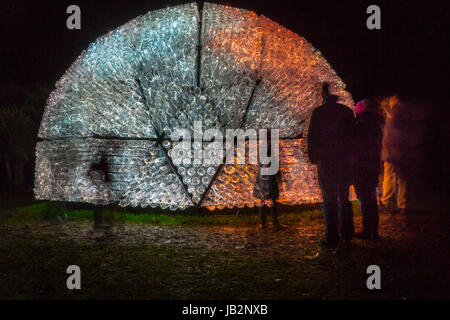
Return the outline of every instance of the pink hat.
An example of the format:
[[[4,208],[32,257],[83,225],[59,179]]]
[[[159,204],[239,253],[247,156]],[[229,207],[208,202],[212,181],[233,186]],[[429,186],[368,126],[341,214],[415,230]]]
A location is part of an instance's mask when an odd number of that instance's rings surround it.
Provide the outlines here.
[[[366,108],[367,100],[368,99],[364,99],[356,103],[355,108],[356,112],[358,115],[364,112]]]

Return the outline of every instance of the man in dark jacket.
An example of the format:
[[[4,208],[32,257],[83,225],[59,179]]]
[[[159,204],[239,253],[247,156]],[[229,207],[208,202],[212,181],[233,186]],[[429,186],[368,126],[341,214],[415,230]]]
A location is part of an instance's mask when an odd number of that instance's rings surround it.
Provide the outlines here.
[[[381,148],[383,124],[384,120],[381,114],[381,109],[378,104],[370,100],[366,99],[357,103],[355,107],[357,116],[356,117],[355,156],[355,190],[361,205],[361,210],[363,226],[362,231],[356,234],[357,237],[365,239],[378,239],[378,229],[379,219],[376,192],[380,168],[381,158]]]
[[[328,83],[322,83],[322,96],[324,100],[324,104],[316,108],[313,112],[310,121],[307,139],[308,145],[308,155],[311,163],[318,165],[318,176],[323,198],[323,212],[325,220],[326,230],[325,238],[319,243],[323,246],[334,247],[339,242],[338,223],[338,206],[340,210],[339,214],[341,219],[340,232],[343,242],[350,242],[354,233],[352,206],[349,200],[349,187],[351,183],[351,156],[353,145],[352,141],[355,129],[355,119],[351,109],[337,102],[338,97],[329,93],[329,87]]]

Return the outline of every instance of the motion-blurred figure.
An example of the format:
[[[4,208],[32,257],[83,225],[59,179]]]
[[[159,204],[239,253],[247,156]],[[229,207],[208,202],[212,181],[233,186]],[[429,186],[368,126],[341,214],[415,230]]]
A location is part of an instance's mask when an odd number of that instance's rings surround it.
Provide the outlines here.
[[[400,173],[402,163],[404,167],[405,158],[404,151],[406,142],[404,141],[406,130],[407,121],[402,121],[402,113],[405,112],[405,105],[400,106],[398,98],[395,95],[382,100],[382,106],[385,114],[386,122],[384,132],[382,155],[382,159],[384,162],[383,193],[381,201],[384,209],[395,211],[397,208],[401,210],[406,210],[406,187],[407,189],[406,177]]]
[[[99,162],[93,162],[88,172],[88,175],[96,189],[96,190],[99,195],[98,203],[94,204],[94,229],[104,227],[103,218],[103,213],[104,201],[102,199],[109,197],[108,184],[110,180],[108,173],[110,172],[109,165],[104,156],[102,155]]]
[[[385,114],[385,122],[382,146],[382,158],[384,165],[383,196],[381,200],[383,207],[392,213],[398,210],[404,213],[411,206],[411,200],[409,195],[413,180],[412,175],[417,176],[417,168],[423,161],[425,149],[424,143],[426,122],[425,119],[425,107],[423,102],[411,100],[396,96],[392,96],[382,100],[382,107]]]
[[[326,230],[325,238],[321,240],[320,245],[331,247],[336,246],[339,240],[338,223],[338,215],[341,219],[340,236],[344,242],[350,242],[354,234],[353,215],[351,204],[349,200],[349,187],[351,183],[351,156],[355,127],[355,119],[351,109],[337,102],[338,97],[329,93],[329,83],[323,83],[321,87],[324,104],[314,109],[310,121],[307,139],[308,145],[308,155],[311,163],[318,165],[318,176],[323,198],[323,212],[325,220]]]
[[[383,124],[384,120],[381,114],[381,110],[378,104],[368,99],[364,99],[355,105],[356,115],[356,128],[354,158],[355,161],[354,166],[355,177],[354,184],[356,193],[361,205],[361,210],[363,226],[362,231],[356,234],[357,237],[367,239],[378,239],[378,229],[379,219],[376,192],[376,188],[378,184],[378,180],[381,158],[381,148]]]
[[[259,167],[257,175],[257,180],[256,187],[254,191],[254,196],[257,198],[262,200],[264,204],[259,207],[260,221],[260,229],[266,229],[266,212],[268,209],[267,202],[271,202],[273,204],[270,208],[273,224],[273,229],[277,231],[286,228],[279,223],[277,209],[276,201],[279,196],[279,190],[278,186],[280,173],[279,174],[279,169],[276,174],[272,175],[265,175],[261,174],[261,168],[270,168],[270,163],[265,164],[260,162]],[[271,133],[269,128],[267,131],[267,153],[272,159],[271,137]]]

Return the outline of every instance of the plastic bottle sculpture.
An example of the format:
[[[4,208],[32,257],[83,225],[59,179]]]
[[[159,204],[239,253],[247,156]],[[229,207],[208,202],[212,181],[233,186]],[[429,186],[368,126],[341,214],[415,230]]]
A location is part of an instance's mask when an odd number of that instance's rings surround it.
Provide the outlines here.
[[[312,109],[321,103],[319,83],[325,81],[331,83],[331,91],[338,96],[342,104],[353,105],[351,95],[345,91],[345,85],[318,51],[303,38],[267,18],[246,10],[205,3],[200,13],[195,3],[192,3],[149,12],[99,38],[82,53],[57,83],[47,102],[40,129],[36,163],[35,194],[37,199],[99,203],[118,202],[123,206],[159,207],[176,210],[199,206],[215,209],[261,205],[261,201],[253,197],[257,168],[250,164],[222,164],[209,161],[194,162],[190,151],[183,160],[174,158],[170,136],[175,128],[192,129],[194,121],[202,121],[204,128],[231,129],[280,129],[280,202],[289,205],[321,201],[315,170],[306,160],[303,140]],[[88,169],[101,157],[106,157],[110,167],[109,192],[102,192],[88,176]],[[218,151],[221,145],[204,142],[202,153],[211,155]]]

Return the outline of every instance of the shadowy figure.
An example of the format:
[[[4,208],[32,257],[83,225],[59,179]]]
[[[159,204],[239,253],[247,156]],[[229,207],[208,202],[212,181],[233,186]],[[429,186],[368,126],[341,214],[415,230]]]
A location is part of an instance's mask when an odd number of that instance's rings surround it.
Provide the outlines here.
[[[404,153],[407,142],[405,140],[407,128],[407,123],[404,119],[406,106],[404,104],[400,105],[399,101],[397,96],[391,96],[382,101],[383,110],[385,114],[386,120],[384,131],[382,154],[382,159],[384,162],[383,193],[381,201],[384,209],[392,213],[398,210],[406,210],[407,197],[406,192],[407,185],[405,175],[400,173],[401,169],[405,167],[405,157]]]
[[[392,213],[399,211],[403,213],[410,209],[412,200],[410,195],[412,183],[418,176],[416,168],[423,164],[425,145],[425,131],[426,125],[425,106],[422,101],[416,100],[406,99],[400,96],[392,96],[382,100],[382,105],[386,118],[385,122],[382,146],[382,159],[384,162],[384,173],[382,202],[383,208]]]
[[[378,104],[370,100],[366,99],[357,103],[355,107],[356,111],[356,128],[354,158],[355,162],[354,170],[355,174],[355,179],[354,184],[356,193],[361,205],[361,209],[363,228],[361,232],[354,235],[364,239],[378,239],[378,229],[379,219],[376,192],[380,168],[381,158],[381,148],[383,124],[384,120],[381,114],[381,110]]]
[[[279,197],[279,193],[278,182],[280,174],[279,169],[275,175],[261,175],[261,168],[270,168],[270,163],[266,164],[260,163],[259,168],[257,175],[257,186],[254,191],[254,196],[264,201],[264,205],[259,207],[260,221],[260,229],[266,229],[266,212],[268,209],[267,200],[271,200],[272,204],[270,208],[273,223],[273,227],[275,231],[281,230],[286,228],[280,224],[278,220],[278,217],[276,201]],[[271,136],[271,132],[269,128],[267,131],[267,153],[272,159]]]
[[[337,103],[338,97],[329,93],[329,83],[323,83],[321,87],[324,104],[314,109],[310,121],[307,138],[308,148],[308,155],[310,162],[318,165],[318,177],[323,199],[323,211],[326,229],[325,238],[320,241],[320,245],[334,247],[339,243],[338,221],[340,216],[340,236],[344,243],[350,242],[354,234],[353,215],[351,204],[349,200],[349,189],[351,182],[351,154],[355,129],[355,119],[351,109],[341,104]]]
[[[93,162],[88,172],[88,176],[89,176],[92,182],[97,189],[99,193],[108,192],[108,184],[110,181],[108,173],[110,172],[110,168],[105,156],[101,154],[100,162]],[[104,205],[100,199],[99,203],[94,203],[94,229],[98,228],[105,227],[103,219],[103,211]]]

